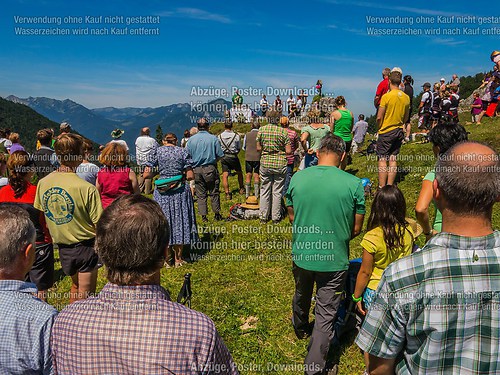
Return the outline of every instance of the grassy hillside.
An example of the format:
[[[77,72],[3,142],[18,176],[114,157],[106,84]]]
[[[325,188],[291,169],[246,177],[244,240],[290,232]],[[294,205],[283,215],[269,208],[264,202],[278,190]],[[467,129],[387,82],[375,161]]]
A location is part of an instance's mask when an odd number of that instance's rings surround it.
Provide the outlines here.
[[[162,285],[170,290],[174,299],[182,285],[184,272],[192,272],[193,309],[203,312],[212,318],[244,375],[271,372],[283,374],[302,374],[300,367],[305,357],[308,341],[296,339],[291,324],[291,303],[294,287],[291,269],[291,231],[288,219],[277,225],[262,225],[258,221],[238,222],[213,222],[199,227],[200,235],[204,240],[201,247],[192,252],[193,263],[178,269],[162,269]],[[408,209],[407,215],[414,218],[414,209],[423,177],[432,166],[434,161],[430,144],[415,142],[402,147],[400,166],[402,172],[399,186],[406,196]],[[339,374],[361,374],[364,366],[361,354],[351,340],[344,343],[342,347],[334,350],[331,355],[340,360]],[[500,143],[500,119],[485,119],[482,126],[469,126],[470,138],[498,147]],[[357,154],[348,170],[359,177],[367,177],[376,182],[376,160]],[[69,303],[64,293],[69,292],[70,278],[61,276],[52,291],[50,301],[60,309]],[[234,203],[243,201],[244,197],[237,195],[237,178],[231,177],[230,182],[233,192],[233,200],[229,202],[221,195],[223,213],[227,214],[229,207]],[[351,258],[359,257],[361,253],[360,243],[363,233],[351,242]],[[500,227],[500,210],[498,206],[494,209],[494,227]],[[98,291],[106,283],[102,268],[99,274]],[[247,130],[245,125],[237,125],[236,130],[243,132]],[[367,203],[367,218],[370,211],[371,199]],[[58,275],[63,275],[57,262]],[[222,129],[214,127],[212,131],[216,132]]]
[[[34,151],[36,144],[36,134],[38,130],[45,128],[52,128],[57,131],[59,127],[59,124],[46,118],[27,106],[11,102],[0,97],[0,128],[8,128],[20,134],[21,144],[29,151]]]
[[[20,134],[20,142],[28,152],[35,152],[37,138],[36,137],[38,130],[46,128],[53,128],[58,135],[59,128],[59,124],[48,119],[26,105],[16,103],[0,98],[0,128],[6,128],[11,129],[12,132],[16,132]],[[98,145],[94,142],[94,149],[98,150]]]

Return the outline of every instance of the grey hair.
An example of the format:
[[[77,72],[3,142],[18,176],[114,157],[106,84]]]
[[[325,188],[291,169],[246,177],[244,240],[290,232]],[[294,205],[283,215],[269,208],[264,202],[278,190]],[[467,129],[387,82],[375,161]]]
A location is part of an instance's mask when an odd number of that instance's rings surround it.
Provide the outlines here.
[[[335,153],[339,155],[339,157],[343,155],[346,150],[346,146],[345,141],[341,138],[331,133],[329,133],[323,137],[320,143],[318,151],[321,153]]]
[[[15,262],[19,254],[26,249],[29,244],[35,245],[36,232],[35,228],[29,217],[28,213],[24,210],[13,205],[6,205],[0,205],[0,269],[5,270],[11,268]]]
[[[466,141],[454,146],[445,153],[439,156],[436,166],[436,177],[440,189],[447,203],[450,210],[456,214],[462,215],[481,216],[490,215],[492,209],[500,194],[500,166],[499,155],[488,146],[484,145],[494,151],[491,155],[476,154],[472,153],[461,155],[455,155],[454,150]],[[478,145],[483,145],[477,142],[468,142],[466,143],[474,143]]]

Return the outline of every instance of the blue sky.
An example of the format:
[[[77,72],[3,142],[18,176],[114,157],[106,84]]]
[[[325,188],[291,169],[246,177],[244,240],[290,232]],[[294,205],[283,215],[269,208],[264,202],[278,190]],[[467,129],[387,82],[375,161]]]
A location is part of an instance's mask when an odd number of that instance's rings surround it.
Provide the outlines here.
[[[283,89],[292,87],[309,88],[319,79],[323,80],[324,92],[345,96],[351,109],[356,113],[373,113],[372,99],[383,67],[400,66],[405,74],[412,74],[418,87],[425,81],[435,82],[442,76],[449,79],[453,73],[467,75],[490,69],[489,53],[500,48],[499,36],[432,35],[408,36],[375,36],[367,34],[367,27],[384,28],[399,28],[409,26],[404,24],[368,24],[367,16],[379,17],[392,16],[410,17],[415,23],[418,17],[441,17],[473,15],[477,17],[491,15],[490,2],[440,2],[436,5],[413,1],[393,1],[379,2],[334,0],[273,2],[173,1],[150,0],[134,1],[119,0],[75,2],[55,0],[4,0],[2,4],[0,38],[0,96],[45,96],[60,99],[69,98],[91,108],[107,106],[124,107],[153,107],[182,102],[204,102],[214,97],[190,96],[192,87],[228,89],[234,86],[260,88],[265,93],[268,87]],[[15,27],[121,27],[127,25],[32,25],[15,23],[15,16],[31,17],[36,16],[60,17],[75,16],[160,16],[160,24],[133,25],[128,27],[159,27],[160,35],[144,36],[23,36],[15,34]],[[456,18],[452,24],[413,24],[413,28],[477,28],[479,24],[456,24]],[[498,23],[486,23],[480,29],[500,27]],[[255,100],[247,97],[246,102]]]

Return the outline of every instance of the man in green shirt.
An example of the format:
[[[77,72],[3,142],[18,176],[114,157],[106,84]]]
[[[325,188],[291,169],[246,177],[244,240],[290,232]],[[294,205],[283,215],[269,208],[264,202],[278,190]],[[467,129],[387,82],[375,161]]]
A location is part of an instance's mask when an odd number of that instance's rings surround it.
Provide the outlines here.
[[[323,138],[318,151],[318,165],[303,170],[295,174],[291,181],[286,197],[289,216],[293,226],[293,242],[292,247],[293,273],[296,287],[293,302],[293,326],[298,337],[302,338],[310,334],[309,313],[313,289],[316,282],[316,298],[315,321],[307,356],[305,360],[306,374],[316,374],[325,369],[328,350],[333,337],[333,327],[347,275],[349,251],[349,240],[360,233],[364,219],[365,209],[364,190],[360,179],[338,168],[345,155],[345,143],[341,138],[330,133]]]
[[[243,103],[243,97],[240,95],[239,90],[236,90],[235,93],[232,98],[232,103],[234,108],[240,108]]]

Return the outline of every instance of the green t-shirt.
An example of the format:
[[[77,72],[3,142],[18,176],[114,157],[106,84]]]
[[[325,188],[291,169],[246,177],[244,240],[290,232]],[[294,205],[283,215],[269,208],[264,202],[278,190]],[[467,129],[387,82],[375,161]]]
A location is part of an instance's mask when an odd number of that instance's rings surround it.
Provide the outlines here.
[[[309,143],[309,149],[311,149],[315,151],[319,149],[320,144],[323,137],[331,131],[330,127],[328,125],[324,125],[321,127],[316,129],[311,126],[312,125],[308,125],[302,128],[302,133],[300,134],[303,134],[307,132],[309,135],[308,141]]]
[[[95,186],[90,184],[73,173],[54,172],[39,181],[37,188],[34,207],[44,213],[49,231],[54,243],[72,245],[95,237],[95,226],[101,215],[102,211],[102,207],[99,194]]]
[[[242,96],[238,94],[234,94],[232,98],[232,103],[235,105],[239,105],[243,104],[243,98]]]
[[[292,255],[293,260],[297,266],[310,271],[329,272],[348,270],[349,245],[354,225],[355,214],[365,214],[364,190],[360,179],[335,167],[329,166],[313,166],[297,173],[292,177],[289,188],[286,194],[286,206],[293,206],[294,212]]]
[[[433,224],[433,229],[438,232],[442,232],[442,214],[436,205],[434,200],[433,199],[433,203],[435,210],[435,216]],[[431,171],[427,173],[423,180],[426,180],[432,182],[435,180],[435,172],[436,171],[432,170]]]
[[[352,141],[352,137],[353,119],[351,112],[348,110],[338,110],[341,114],[341,118],[335,121],[334,126],[334,134],[340,137],[346,142]]]

